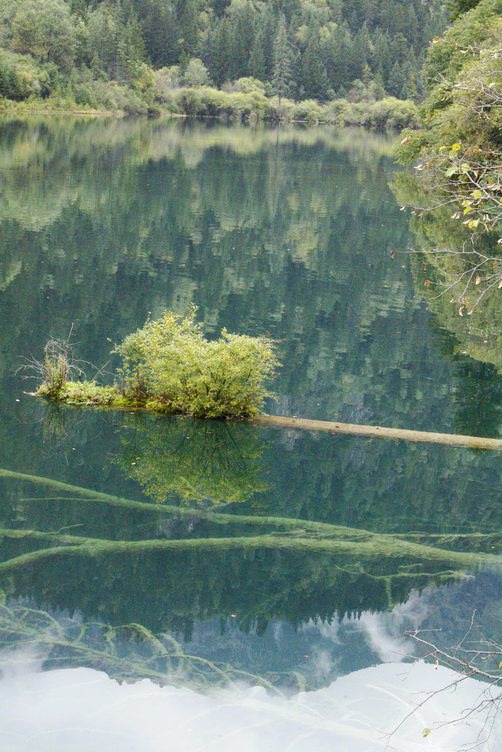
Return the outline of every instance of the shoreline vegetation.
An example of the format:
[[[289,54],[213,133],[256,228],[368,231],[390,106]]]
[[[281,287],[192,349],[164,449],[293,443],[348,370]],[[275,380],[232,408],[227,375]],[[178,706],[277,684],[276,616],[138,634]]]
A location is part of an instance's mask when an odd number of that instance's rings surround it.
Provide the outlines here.
[[[401,179],[401,190],[397,189],[399,201],[411,206],[414,217],[426,217],[423,221],[413,223],[420,234],[425,260],[430,269],[424,282],[429,298],[442,307],[442,315],[451,320],[464,319],[463,327],[453,324],[454,329],[476,335],[483,329],[483,345],[490,338],[484,334],[500,317],[500,293],[502,285],[502,73],[500,62],[502,55],[502,21],[500,0],[478,0],[467,3],[456,3],[459,12],[455,21],[441,37],[435,37],[428,53],[424,70],[426,97],[420,109],[424,125],[418,130],[403,133],[395,155],[402,163],[415,165],[416,180]],[[484,323],[479,315],[469,325],[469,317],[483,311]],[[442,288],[449,303],[439,303]],[[495,346],[492,361],[500,365]]]
[[[158,321],[148,320],[144,327],[129,335],[112,351],[123,359],[111,385],[100,385],[94,380],[87,380],[79,362],[74,358],[68,341],[51,340],[46,344],[43,362],[31,359],[23,368],[36,374],[42,381],[34,395],[70,405],[153,412],[199,418],[250,420],[256,425],[380,438],[408,440],[417,443],[430,443],[502,451],[502,440],[478,437],[349,424],[336,422],[274,416],[259,413],[266,398],[272,396],[264,384],[274,377],[280,364],[274,342],[266,337],[253,337],[231,334],[223,330],[219,339],[207,340],[195,320],[196,308],[191,307],[184,318],[167,311]]]
[[[359,126],[374,130],[397,129],[415,129],[420,127],[421,121],[417,104],[411,100],[403,100],[390,96],[375,100],[352,101],[345,98],[335,99],[326,103],[320,103],[315,100],[294,100],[269,96],[260,88],[248,91],[226,91],[208,86],[170,89],[152,102],[136,103],[134,106],[126,101],[121,104],[110,102],[108,107],[83,106],[74,100],[55,97],[17,101],[0,98],[0,115],[41,114],[74,115],[96,117],[119,117],[141,115],[196,119],[208,118],[236,123],[255,124],[259,122],[274,124],[284,124],[331,125],[337,127]]]
[[[391,0],[315,2],[308,0],[287,0],[279,3],[265,0],[7,0],[0,0],[0,111],[89,111],[135,114],[167,114],[231,119],[236,122],[299,122],[398,128],[418,126],[417,105],[425,92],[420,71],[429,42],[449,23],[445,0],[426,3],[421,0]]]

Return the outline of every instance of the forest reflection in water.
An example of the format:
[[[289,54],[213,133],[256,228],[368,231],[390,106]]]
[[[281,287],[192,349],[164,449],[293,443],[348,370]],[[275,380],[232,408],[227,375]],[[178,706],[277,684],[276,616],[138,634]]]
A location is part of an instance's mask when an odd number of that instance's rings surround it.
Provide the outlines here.
[[[371,134],[325,129],[260,129],[143,121],[54,120],[4,121],[0,128],[1,217],[0,294],[0,445],[0,536],[1,639],[10,647],[40,646],[48,668],[84,665],[120,678],[214,684],[245,672],[249,681],[297,690],[327,685],[336,676],[414,653],[401,632],[427,622],[444,628],[444,640],[456,639],[475,607],[484,635],[496,629],[501,545],[497,458],[487,453],[260,429],[242,425],[52,408],[22,394],[26,386],[14,374],[19,356],[39,353],[48,335],[66,336],[73,322],[80,355],[101,367],[108,362],[112,345],[166,307],[182,312],[195,302],[208,335],[223,327],[251,334],[267,332],[279,341],[283,362],[274,413],[497,436],[501,386],[495,365],[463,355],[454,336],[424,307],[419,270],[393,251],[408,247],[409,227],[388,186],[395,173],[391,140]]]
[[[112,659],[121,653],[113,648],[109,664],[102,649],[92,654],[86,646],[48,630],[57,613],[76,637],[83,634],[68,618],[74,613],[97,642],[134,635],[121,649],[131,653],[131,671],[139,671],[142,651],[169,641],[158,661],[171,662],[168,669],[152,668],[158,658],[150,654],[145,675],[156,680],[176,672],[175,664],[191,654],[191,642],[195,639],[198,658],[225,664],[229,670],[262,676],[264,681],[295,687],[301,674],[307,686],[325,680],[306,666],[300,672],[278,659],[279,650],[271,650],[268,665],[232,635],[233,628],[255,639],[282,623],[302,632],[312,623],[329,624],[361,619],[365,614],[392,613],[413,602],[422,620],[425,601],[416,601],[420,592],[445,588],[459,579],[468,584],[476,572],[482,585],[475,601],[485,628],[495,619],[489,608],[488,589],[499,586],[502,539],[497,521],[497,490],[486,493],[481,504],[472,505],[477,486],[465,478],[463,502],[429,505],[426,527],[421,527],[419,515],[424,507],[409,472],[417,478],[438,447],[413,447],[401,442],[389,446],[400,477],[396,487],[407,488],[407,495],[396,500],[393,489],[372,488],[378,502],[370,512],[365,505],[377,473],[368,468],[381,457],[379,441],[365,441],[365,462],[354,465],[354,451],[362,441],[348,436],[335,441],[335,449],[294,499],[289,495],[283,479],[294,477],[313,450],[321,458],[320,445],[334,442],[334,437],[308,437],[291,452],[278,432],[257,431],[250,426],[122,414],[109,435],[96,428],[104,418],[98,412],[66,410],[65,430],[51,439],[64,456],[67,446],[77,447],[93,477],[100,466],[113,474],[93,488],[5,469],[0,471],[3,500],[0,585],[8,604],[15,604],[9,619],[20,618],[24,628],[4,625],[4,636],[13,635],[12,643],[38,642],[65,665],[76,665],[86,653],[88,667],[103,667],[120,677],[126,668]],[[443,449],[443,474],[431,475],[427,498],[436,497],[442,482],[449,483],[452,459],[475,457],[479,477],[491,477],[490,455]],[[216,625],[227,624],[228,644],[223,640],[213,655]],[[101,435],[96,455],[85,441],[86,433]],[[199,462],[191,463],[184,443],[192,443]],[[318,488],[339,488],[335,496],[326,493],[317,501]],[[214,625],[204,640],[199,629],[205,624]],[[416,614],[412,608],[407,624],[416,625]],[[208,666],[209,676],[217,680],[218,670]],[[180,638],[187,643],[182,651],[174,647]],[[216,471],[200,474],[200,464]],[[143,645],[138,659],[133,645]],[[478,574],[493,572],[494,581]],[[33,619],[42,633],[33,632]],[[345,452],[352,462],[343,463]]]
[[[230,330],[252,334],[267,332],[281,342],[282,369],[274,411],[284,414],[492,436],[499,434],[501,390],[496,368],[486,362],[482,376],[477,362],[462,354],[445,318],[432,319],[422,304],[423,281],[418,275],[416,296],[410,256],[399,254],[410,242],[407,220],[388,187],[396,169],[391,160],[393,138],[360,132],[318,128],[269,129],[138,121],[44,119],[4,121],[0,141],[0,171],[2,178],[0,282],[0,316],[3,347],[0,356],[0,378],[7,379],[20,354],[39,354],[48,335],[66,337],[73,322],[80,356],[100,366],[109,362],[112,344],[167,308],[183,313],[191,302],[199,306],[200,316],[209,335],[226,325]]]

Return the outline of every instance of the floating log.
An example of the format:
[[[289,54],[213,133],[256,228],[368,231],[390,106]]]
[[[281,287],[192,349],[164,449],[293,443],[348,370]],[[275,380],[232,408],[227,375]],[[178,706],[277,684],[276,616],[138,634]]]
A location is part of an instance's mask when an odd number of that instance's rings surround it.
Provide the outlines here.
[[[502,440],[491,438],[475,437],[466,435],[439,433],[375,426],[359,425],[319,420],[315,420],[293,417],[286,417],[261,414],[251,419],[255,425],[285,429],[352,435],[374,438],[381,438],[408,441],[418,443],[427,443],[487,450],[502,451]]]
[[[260,414],[249,419],[251,424],[285,429],[361,436],[365,437],[401,440],[417,443],[426,443],[495,451],[502,451],[502,439],[468,436],[470,435],[440,433],[375,426],[361,425],[293,417],[276,416],[265,414]],[[132,405],[103,405],[90,402],[77,404],[63,402],[71,406],[118,410],[130,412],[160,412],[144,406]],[[40,397],[37,393],[24,393],[28,396]]]

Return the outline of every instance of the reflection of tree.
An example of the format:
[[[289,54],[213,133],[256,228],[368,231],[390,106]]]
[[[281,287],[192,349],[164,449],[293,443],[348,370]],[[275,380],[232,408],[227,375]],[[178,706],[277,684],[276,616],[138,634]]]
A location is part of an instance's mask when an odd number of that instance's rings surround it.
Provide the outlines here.
[[[333,357],[341,360],[354,345],[353,331],[364,321],[363,343],[391,288],[396,306],[404,305],[406,294],[399,273],[379,251],[404,231],[397,207],[382,201],[388,169],[389,140],[372,135],[327,129],[257,129],[172,125],[147,121],[124,123],[79,121],[65,125],[58,121],[5,125],[11,148],[0,153],[0,165],[4,164],[3,248],[0,275],[5,290],[0,295],[0,317],[6,349],[14,354],[35,353],[48,334],[63,337],[74,320],[84,357],[100,365],[109,358],[107,336],[117,341],[166,307],[182,312],[195,301],[209,327],[256,333],[266,331],[290,342],[288,357],[296,373],[307,373],[311,385],[297,391],[312,416],[314,382],[345,384],[343,396],[357,398],[353,386],[340,380],[333,368]],[[371,254],[372,276],[360,275]],[[60,207],[54,215],[46,218],[47,207]],[[318,321],[323,331],[318,336],[311,331]],[[15,271],[22,255],[22,274]],[[348,322],[343,328],[334,325],[338,320]],[[0,361],[0,373],[10,366]],[[328,414],[337,405],[325,405]]]
[[[187,654],[180,643],[170,635],[155,635],[141,624],[113,626],[97,622],[84,622],[76,616],[53,614],[21,601],[6,602],[0,590],[0,629],[3,650],[26,648],[31,650],[35,647],[44,653],[44,669],[88,667],[105,672],[111,677],[119,681],[137,681],[147,678],[158,684],[189,686],[195,689],[227,685],[239,681],[246,681],[273,689],[273,685],[264,677],[252,675],[226,664],[217,664],[199,656]]]
[[[268,488],[261,476],[261,462],[262,448],[257,432],[250,426],[239,426],[238,430],[228,422],[185,420],[164,418],[149,420],[146,415],[127,421],[121,433],[122,453],[116,462],[126,474],[138,482],[147,496],[161,503],[173,495],[184,501],[241,502]]]
[[[500,558],[490,553],[500,542],[500,535],[486,534],[429,535],[425,534],[391,535],[297,519],[223,513],[141,503],[33,476],[2,470],[3,478],[51,490],[55,496],[34,498],[21,503],[23,527],[1,530],[3,560],[0,564],[1,584],[9,595],[23,595],[71,612],[77,609],[89,616],[100,614],[111,624],[139,622],[156,631],[168,628],[190,633],[193,622],[235,614],[242,629],[264,629],[269,620],[280,618],[297,625],[317,617],[330,620],[334,615],[357,614],[364,610],[384,610],[406,599],[412,588],[420,589],[430,582],[447,581],[473,567],[500,567]],[[66,496],[71,493],[78,499],[75,508],[87,511],[89,505],[102,507],[104,517],[115,508],[123,516],[122,527],[135,537],[117,540],[83,536],[76,525],[38,531],[30,526],[32,515],[41,505],[65,507],[76,503]],[[139,511],[152,516],[152,525],[141,530],[125,521],[131,513]]]
[[[424,215],[413,215],[410,223],[421,254],[416,257],[413,266],[417,287],[436,315],[440,324],[453,333],[458,341],[456,352],[467,352],[472,358],[492,363],[499,368],[502,364],[502,337],[499,324],[501,313],[500,289],[492,282],[496,275],[495,263],[500,263],[500,252],[497,248],[497,236],[495,232],[478,232],[475,236],[450,215],[454,209],[450,206],[429,211]],[[434,192],[425,192],[418,177],[401,173],[394,182],[394,189],[400,203],[412,205],[435,204]]]
[[[498,436],[501,430],[502,386],[500,375],[502,365],[501,294],[495,285],[489,286],[485,279],[487,272],[476,268],[480,258],[486,259],[498,253],[496,233],[480,232],[475,237],[451,216],[452,207],[443,207],[420,216],[412,215],[410,224],[420,250],[412,258],[411,266],[417,293],[426,299],[430,308],[434,312],[442,351],[450,357],[460,377],[455,393],[456,413],[454,423],[456,432]],[[428,201],[434,202],[434,193],[424,193],[422,183],[413,175],[401,173],[395,180],[393,186],[400,203],[415,205]]]

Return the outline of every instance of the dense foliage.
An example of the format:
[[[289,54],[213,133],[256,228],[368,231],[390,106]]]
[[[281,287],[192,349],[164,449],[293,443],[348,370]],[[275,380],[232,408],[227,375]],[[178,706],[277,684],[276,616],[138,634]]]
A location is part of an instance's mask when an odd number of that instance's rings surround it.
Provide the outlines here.
[[[434,232],[439,244],[431,249],[441,259],[432,261],[438,271],[438,284],[454,292],[452,300],[461,316],[473,313],[481,300],[497,310],[502,284],[502,269],[500,232],[502,215],[502,163],[502,73],[500,63],[502,52],[502,3],[498,0],[481,0],[476,3],[457,3],[457,19],[445,35],[434,40],[429,52],[425,69],[427,97],[422,107],[424,126],[418,133],[404,135],[401,154],[407,161],[419,156],[423,160],[417,167],[425,193],[421,198],[421,214],[444,210],[461,229],[448,227],[448,233]],[[440,225],[444,226],[444,217],[440,217]]]
[[[45,362],[42,368],[43,380],[38,393],[53,400],[75,404],[126,405],[141,406],[163,412],[210,418],[234,417],[241,418],[256,414],[269,394],[264,383],[274,376],[278,363],[273,342],[266,338],[232,334],[223,328],[219,339],[209,340],[204,337],[201,327],[195,321],[196,308],[192,307],[184,318],[167,311],[158,321],[148,320],[144,327],[129,335],[116,349],[122,360],[118,386],[99,386],[90,381],[74,382],[65,379],[72,366],[61,354],[61,348],[45,350]],[[37,363],[34,370],[41,371]]]
[[[265,338],[231,334],[224,329],[219,339],[207,340],[195,320],[195,310],[193,307],[183,319],[167,311],[158,321],[148,321],[144,327],[129,335],[117,349],[123,360],[121,389],[127,398],[158,401],[167,412],[180,413],[206,417],[247,416],[257,413],[268,393],[264,385],[265,381],[273,376],[278,363],[272,342]]]
[[[427,97],[422,108],[425,126],[417,138],[412,139],[414,147],[407,146],[407,151],[412,152],[419,148],[449,145],[459,141],[464,148],[479,147],[486,150],[493,150],[502,147],[502,119],[500,103],[502,83],[499,60],[502,49],[502,5],[500,0],[481,0],[473,10],[459,16],[443,37],[436,37],[430,46],[424,70]]]
[[[388,97],[413,100],[423,91],[419,71],[427,44],[447,23],[445,1],[437,0],[425,3],[420,0],[33,0],[0,0],[0,94],[9,100],[51,98],[54,103],[136,111],[156,108],[158,91],[210,85],[227,88],[240,79],[251,78],[261,83],[267,94],[295,100],[346,98],[351,102],[373,101]]]

